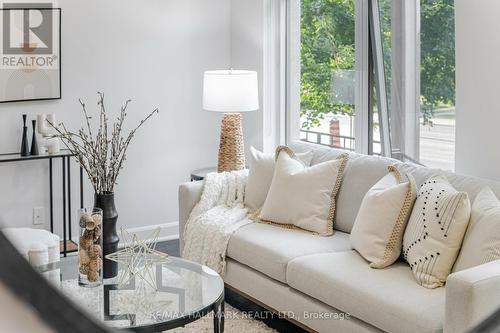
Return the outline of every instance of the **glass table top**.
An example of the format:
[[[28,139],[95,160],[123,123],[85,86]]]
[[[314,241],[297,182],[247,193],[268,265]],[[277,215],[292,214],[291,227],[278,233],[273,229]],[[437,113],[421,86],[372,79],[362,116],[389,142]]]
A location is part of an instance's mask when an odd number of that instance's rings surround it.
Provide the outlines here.
[[[119,278],[125,267],[119,263],[119,275],[112,279],[105,279],[102,286],[91,288],[82,287],[78,285],[78,256],[65,257],[58,263],[37,268],[40,273],[44,275],[75,303],[108,325],[114,327],[137,329],[149,327],[188,317],[203,316],[202,312],[210,308],[216,303],[223,299],[224,285],[222,278],[213,270],[205,266],[176,257],[169,257],[171,262],[155,266],[152,271],[156,280],[157,290],[137,276],[133,277],[123,285],[119,285]]]

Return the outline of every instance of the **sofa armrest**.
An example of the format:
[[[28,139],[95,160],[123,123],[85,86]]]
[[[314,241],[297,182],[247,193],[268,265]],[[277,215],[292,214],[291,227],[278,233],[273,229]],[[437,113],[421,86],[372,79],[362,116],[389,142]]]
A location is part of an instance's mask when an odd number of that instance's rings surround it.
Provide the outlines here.
[[[446,286],[445,315],[444,332],[446,333],[467,331],[485,319],[500,307],[500,260],[497,260],[451,274],[447,279]]]
[[[182,254],[183,242],[183,236],[185,225],[193,208],[199,201],[201,197],[203,185],[203,181],[195,181],[181,184],[178,191],[179,209],[179,233],[180,249]]]

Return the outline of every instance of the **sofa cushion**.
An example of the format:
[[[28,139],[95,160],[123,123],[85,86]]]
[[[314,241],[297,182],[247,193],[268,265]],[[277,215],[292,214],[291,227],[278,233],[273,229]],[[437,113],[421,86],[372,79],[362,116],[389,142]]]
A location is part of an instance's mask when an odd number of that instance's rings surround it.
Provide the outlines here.
[[[499,199],[500,197],[500,182],[496,181],[483,179],[475,177],[462,175],[452,172],[429,168],[409,163],[399,163],[397,166],[401,173],[408,173],[412,175],[416,182],[417,188],[419,188],[427,179],[436,174],[444,176],[457,191],[463,191],[467,193],[471,202],[473,202],[478,193],[487,185]]]
[[[472,205],[470,220],[459,255],[454,265],[452,272],[456,272],[492,261],[500,259],[500,203],[498,199],[489,187],[485,187],[476,197]]]
[[[386,175],[388,166],[401,163],[393,159],[383,157],[363,155],[354,153],[349,153],[349,160],[344,171],[344,176],[341,187],[337,196],[337,207],[334,222],[334,229],[350,233],[365,194],[367,193],[370,188]],[[334,159],[347,151],[344,150],[328,148],[308,143],[300,142],[294,142],[289,145],[295,152],[304,152],[313,149],[313,159],[310,165],[315,165],[322,162]]]
[[[333,160],[307,167],[300,161],[295,158],[295,153],[285,146],[279,146],[276,151],[276,161],[273,179],[259,217],[262,221],[288,228],[298,228],[326,236],[333,234],[333,221],[336,205],[336,196],[342,183],[343,171],[347,162],[348,154],[344,154]]]
[[[418,188],[430,177],[435,174],[441,174],[445,176],[453,187],[459,191],[463,191],[467,192],[471,201],[473,201],[478,193],[486,186],[489,186],[498,198],[500,198],[500,182],[462,175],[451,172],[419,166],[412,163],[405,163],[389,158],[363,155],[354,153],[349,153],[349,159],[344,174],[343,184],[337,196],[337,210],[334,225],[335,229],[350,233],[355,219],[365,193],[381,178],[385,175],[387,166],[396,164],[401,173],[410,173],[415,179]],[[290,143],[290,147],[296,152],[305,152],[313,150],[313,158],[311,166],[329,159],[333,159],[346,151],[301,141],[295,141]]]
[[[346,251],[351,250],[348,234],[336,231],[332,236],[320,236],[300,231],[286,229],[266,224],[258,223],[252,223],[238,229],[231,237],[229,241],[227,255],[231,258],[238,261],[279,281],[286,283],[286,268],[289,261],[295,258],[306,255],[325,252]]]
[[[400,262],[381,270],[372,269],[362,257],[354,251],[347,252],[327,253],[305,256],[292,260],[287,267],[287,283],[292,287],[342,311],[348,312],[353,316],[388,332],[441,332],[443,328],[444,315],[445,288],[427,289],[415,283],[410,269],[407,264]]]

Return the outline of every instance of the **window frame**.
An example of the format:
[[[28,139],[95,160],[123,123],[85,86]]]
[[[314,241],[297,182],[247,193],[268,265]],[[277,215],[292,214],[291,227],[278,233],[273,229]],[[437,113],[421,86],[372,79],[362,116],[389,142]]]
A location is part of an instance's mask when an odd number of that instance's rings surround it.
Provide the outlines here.
[[[391,41],[391,70],[392,74],[391,91],[391,121],[394,125],[390,129],[393,157],[402,160],[411,160],[419,165],[420,135],[420,0],[408,1],[391,0],[391,28],[392,32]]]
[[[398,57],[399,67],[391,66],[392,76],[400,79],[391,81],[391,90],[399,93],[386,96],[385,89],[378,89],[378,96],[384,96],[385,101],[379,108],[379,118],[383,122],[381,136],[383,144],[382,155],[403,159],[408,155],[404,152],[409,148],[413,152],[418,149],[420,105],[419,101],[420,71],[419,62],[420,58],[419,23],[418,18],[420,0],[416,0],[414,4],[402,4],[397,0],[391,0],[391,19],[400,13],[404,14],[391,29],[397,29],[402,33],[397,41],[398,48],[391,47],[391,58]],[[385,83],[380,30],[378,30],[378,42],[373,33],[370,37],[370,32],[380,28],[377,0],[374,7],[370,5],[371,0],[355,0],[355,69],[356,73],[355,92],[355,152],[365,154],[373,153],[372,131],[373,127],[373,95],[369,92],[373,91],[374,85],[380,87],[381,80]],[[281,101],[284,108],[284,121],[280,128],[283,137],[281,141],[287,144],[300,138],[300,0],[281,0],[282,11],[280,17],[274,17],[281,21],[285,20],[285,31],[281,31],[281,38],[286,40],[282,56],[285,69],[279,79],[285,90],[282,95]],[[400,126],[412,126],[413,130],[401,134],[399,145],[403,147],[413,140],[413,146],[408,148],[393,148],[392,142],[395,128],[390,128],[389,113],[391,118],[398,119],[404,123]],[[391,111],[387,110],[387,102],[391,98]],[[370,52],[372,46],[377,44],[375,52]],[[379,77],[369,74],[378,71]],[[380,78],[380,70],[384,76]],[[370,60],[374,61],[371,68]],[[403,87],[397,86],[402,82]]]
[[[368,47],[369,39],[368,19],[369,11],[368,0],[355,0],[355,70],[356,74],[355,87],[355,120],[354,124],[355,142],[355,152],[369,154],[369,138],[368,133],[370,128],[369,123],[369,77],[368,73],[369,57]],[[286,92],[285,96],[286,110],[286,136],[285,143],[288,144],[293,141],[299,140],[300,136],[300,70],[301,66],[300,51],[300,0],[286,0],[286,30],[285,34],[286,42],[286,73],[283,79],[286,80]]]

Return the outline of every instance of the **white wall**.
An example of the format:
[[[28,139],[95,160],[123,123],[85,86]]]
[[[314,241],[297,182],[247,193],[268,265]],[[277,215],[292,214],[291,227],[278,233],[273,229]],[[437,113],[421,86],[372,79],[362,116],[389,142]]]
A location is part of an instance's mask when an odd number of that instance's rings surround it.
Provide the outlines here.
[[[264,48],[264,0],[231,0],[231,66],[236,69],[240,69],[253,70],[258,72],[259,84],[259,99],[260,109],[255,112],[250,112],[243,115],[244,132],[247,155],[251,145],[258,149],[263,150],[263,88]]]
[[[189,179],[190,170],[216,164],[220,116],[201,111],[202,74],[204,70],[230,67],[230,0],[148,0],[139,2],[130,0],[64,0],[59,2],[62,7],[62,74],[63,100],[0,104],[0,152],[19,151],[21,132],[21,113],[27,113],[31,119],[39,113],[53,112],[72,129],[82,125],[81,111],[77,99],[84,98],[90,109],[95,110],[96,91],[105,91],[108,111],[117,112],[122,102],[128,98],[134,99],[129,109],[128,125],[132,126],[155,107],[160,108],[160,114],[140,130],[130,148],[127,161],[116,190],[120,226],[130,228],[172,222],[178,220],[177,199],[178,184]],[[34,161],[22,164],[0,165],[0,219],[8,226],[31,226],[33,206],[46,207],[46,225],[41,227],[48,228],[48,168],[46,162]],[[55,182],[57,217],[60,222],[60,162],[55,171]],[[86,186],[86,205],[93,205],[92,190]],[[73,197],[77,199],[78,188],[73,188]],[[75,163],[72,170],[75,177],[78,169]],[[256,128],[251,124],[248,133]],[[75,199],[73,209],[78,204]]]
[[[499,64],[500,54],[500,40],[498,33],[500,26],[500,2],[495,0],[455,0],[456,22],[456,105],[457,110],[456,127],[456,172],[500,181],[500,151],[499,147],[500,137],[500,68]]]

